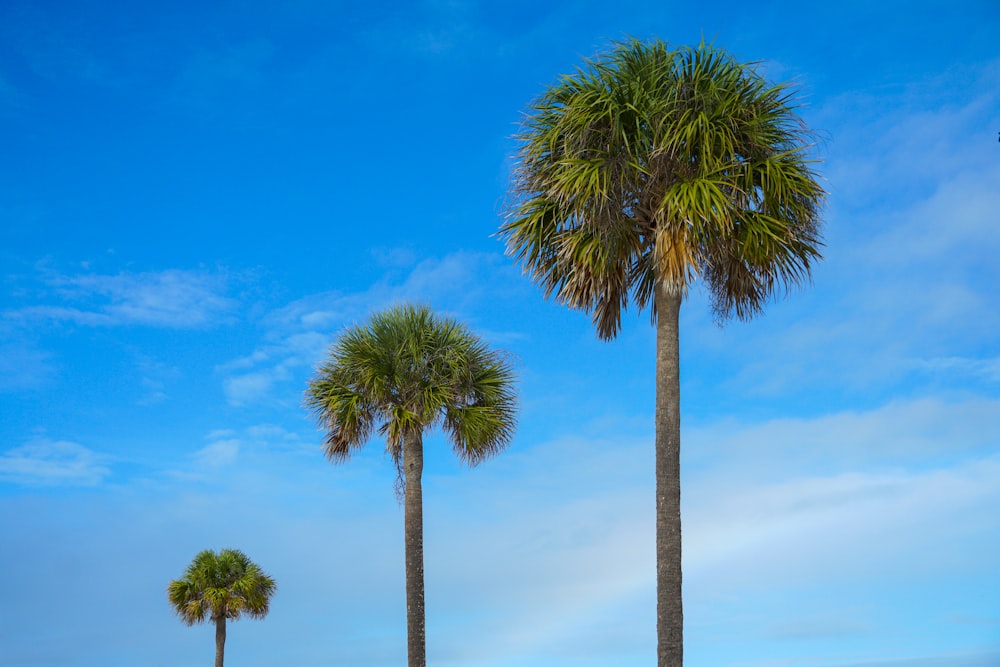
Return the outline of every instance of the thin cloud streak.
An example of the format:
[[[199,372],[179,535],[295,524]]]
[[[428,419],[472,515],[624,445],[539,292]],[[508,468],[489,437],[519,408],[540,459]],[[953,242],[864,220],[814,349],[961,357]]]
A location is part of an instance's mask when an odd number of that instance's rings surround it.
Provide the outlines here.
[[[72,276],[49,275],[43,280],[53,294],[50,298],[65,302],[60,305],[31,305],[3,313],[5,319],[30,323],[40,321],[69,322],[84,326],[104,327],[134,325],[174,328],[200,328],[213,325],[225,320],[236,307],[238,302],[225,296],[226,280],[224,276],[205,272],[170,269],[161,272],[125,273],[114,275],[85,274]]]
[[[699,477],[703,470],[716,475],[783,477],[819,471],[844,472],[875,466],[887,469],[892,467],[925,465],[943,460],[962,460],[972,457],[986,457],[1000,449],[1000,399],[971,397],[963,401],[926,398],[890,402],[867,411],[857,410],[837,412],[809,418],[782,418],[752,424],[733,419],[685,427],[685,461],[689,475]]]
[[[458,252],[444,257],[420,261],[399,280],[384,279],[360,292],[330,292],[305,296],[270,312],[262,318],[267,342],[248,355],[219,365],[215,370],[224,375],[223,386],[229,404],[238,408],[273,399],[277,386],[284,392],[288,381],[298,379],[304,384],[305,375],[313,369],[329,347],[337,331],[366,317],[373,312],[402,301],[434,304],[435,308],[451,313],[478,309],[483,300],[502,298],[511,290],[516,274],[497,254]],[[507,338],[516,338],[518,334],[507,334]]]
[[[111,472],[108,466],[109,458],[72,441],[41,438],[0,453],[0,481],[29,486],[55,486],[59,485],[82,486],[94,486],[100,484]]]

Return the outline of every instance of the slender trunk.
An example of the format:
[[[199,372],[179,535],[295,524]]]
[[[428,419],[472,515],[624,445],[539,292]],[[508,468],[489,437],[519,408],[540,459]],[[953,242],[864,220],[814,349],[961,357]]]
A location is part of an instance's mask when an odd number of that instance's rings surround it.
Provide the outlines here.
[[[426,667],[424,594],[422,502],[422,491],[421,480],[423,464],[422,434],[418,431],[405,435],[403,457],[405,486],[404,497],[405,566],[406,580],[408,667]]]
[[[223,667],[224,657],[224,648],[226,637],[226,619],[224,615],[214,618],[216,629],[216,644],[215,667]]]
[[[683,667],[683,618],[682,595],[680,491],[680,392],[679,369],[679,313],[682,297],[680,292],[662,285],[656,285],[657,328],[656,399],[656,499],[657,606],[658,667]]]

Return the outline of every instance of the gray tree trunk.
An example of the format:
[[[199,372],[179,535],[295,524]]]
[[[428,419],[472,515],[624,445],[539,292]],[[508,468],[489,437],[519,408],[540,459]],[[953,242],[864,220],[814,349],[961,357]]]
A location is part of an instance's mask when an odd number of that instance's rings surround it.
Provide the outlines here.
[[[656,286],[657,332],[656,388],[656,522],[658,667],[683,667],[683,618],[682,593],[680,489],[680,392],[679,369],[679,312],[682,294],[661,284]]]
[[[422,435],[419,431],[404,435],[403,463],[405,484],[404,497],[405,567],[406,585],[408,667],[426,667],[424,591],[422,501],[422,485],[421,481],[423,464]]]
[[[216,629],[216,644],[215,667],[223,667],[224,657],[224,647],[226,639],[226,618],[224,616],[214,618]]]

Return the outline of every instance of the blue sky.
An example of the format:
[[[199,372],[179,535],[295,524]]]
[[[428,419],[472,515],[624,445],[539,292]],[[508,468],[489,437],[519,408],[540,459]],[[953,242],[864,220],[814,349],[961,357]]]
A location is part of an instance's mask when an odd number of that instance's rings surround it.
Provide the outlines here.
[[[405,656],[402,514],[393,494],[394,471],[378,440],[344,467],[327,463],[300,397],[313,368],[336,332],[401,299],[424,302],[459,319],[517,359],[521,402],[519,433],[507,454],[470,471],[455,462],[438,434],[428,439],[425,496],[428,654],[432,664],[482,666],[652,665],[655,651],[653,520],[653,334],[647,313],[630,312],[618,341],[599,343],[586,316],[544,300],[495,239],[521,110],[555,78],[626,34],[692,44],[704,36],[801,90],[803,118],[823,136],[827,249],[810,288],[795,291],[754,322],[715,326],[704,295],[694,290],[681,312],[686,655],[691,667],[989,667],[1000,663],[1000,264],[1000,49],[1000,8],[993,2],[736,3],[622,2],[417,2],[43,3],[7,0],[0,11],[0,666],[188,666],[211,656],[212,630],[182,626],[166,604],[165,587],[201,548],[242,548],[279,581],[269,619],[232,624],[226,654],[233,665],[397,665]]]

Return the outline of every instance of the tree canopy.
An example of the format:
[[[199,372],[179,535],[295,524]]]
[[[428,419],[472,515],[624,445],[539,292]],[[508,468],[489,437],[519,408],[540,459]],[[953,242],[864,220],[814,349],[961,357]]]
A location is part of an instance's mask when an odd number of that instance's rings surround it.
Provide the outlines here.
[[[511,365],[503,353],[491,349],[457,321],[435,315],[428,307],[404,304],[373,315],[367,325],[350,327],[339,336],[306,392],[306,405],[313,411],[325,433],[324,450],[332,461],[347,461],[355,450],[363,446],[375,431],[385,437],[387,450],[398,466],[401,461],[404,433],[441,425],[459,459],[473,465],[503,449],[510,442],[516,422],[516,402]]]
[[[704,43],[696,47],[673,47],[661,41],[645,42],[626,40],[558,81],[530,105],[518,138],[521,146],[501,237],[547,294],[592,314],[599,337],[614,338],[630,301],[657,314],[653,296],[656,284],[684,294],[695,279],[702,277],[713,294],[717,316],[745,318],[758,314],[775,291],[805,281],[821,246],[819,210],[824,196],[809,153],[814,140],[798,115],[794,89],[767,81],[754,63],[742,64],[723,50]]]
[[[180,579],[171,581],[168,587],[168,599],[181,619],[188,625],[221,618],[237,620],[244,615],[257,619],[264,618],[269,611],[270,600],[277,588],[274,579],[267,575],[240,550],[224,549],[217,553],[211,550],[205,550],[197,554]]]

